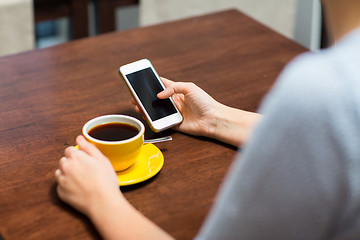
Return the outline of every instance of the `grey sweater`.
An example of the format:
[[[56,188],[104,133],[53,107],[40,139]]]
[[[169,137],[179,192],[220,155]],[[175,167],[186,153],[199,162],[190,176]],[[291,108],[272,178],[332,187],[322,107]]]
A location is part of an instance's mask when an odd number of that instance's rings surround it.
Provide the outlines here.
[[[218,194],[217,200],[196,239],[232,239],[257,240],[282,239],[286,240],[339,239],[360,239],[360,29],[348,35],[336,46],[321,52],[304,54],[296,59],[286,67],[272,90],[264,100],[260,112],[265,115],[255,130],[253,135],[235,160],[229,173]]]

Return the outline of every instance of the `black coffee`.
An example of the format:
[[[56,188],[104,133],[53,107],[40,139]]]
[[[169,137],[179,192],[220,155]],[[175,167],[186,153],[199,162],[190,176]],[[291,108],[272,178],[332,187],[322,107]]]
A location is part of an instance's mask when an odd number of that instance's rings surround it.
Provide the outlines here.
[[[92,137],[99,140],[108,141],[118,141],[125,140],[131,138],[135,136],[139,133],[139,130],[134,126],[129,124],[123,123],[105,123],[107,124],[102,124],[94,127],[89,130],[88,134]]]

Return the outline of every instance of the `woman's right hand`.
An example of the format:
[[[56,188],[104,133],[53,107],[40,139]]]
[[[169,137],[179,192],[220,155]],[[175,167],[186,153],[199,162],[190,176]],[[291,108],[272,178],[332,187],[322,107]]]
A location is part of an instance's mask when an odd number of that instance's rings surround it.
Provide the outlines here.
[[[193,83],[185,82],[175,82],[165,78],[161,78],[166,88],[156,96],[160,99],[164,99],[172,97],[176,105],[184,118],[182,123],[175,127],[176,130],[192,135],[210,137],[237,147],[247,141],[252,132],[252,131],[262,116],[256,113],[246,111],[226,106],[218,102],[203,90]],[[141,110],[136,106],[135,110],[141,113]]]
[[[213,135],[214,128],[216,124],[214,117],[220,104],[204,91],[193,83],[183,82],[176,82],[169,80],[165,78],[161,78],[166,88],[165,90],[161,92],[157,95],[159,99],[164,99],[172,97],[176,105],[181,113],[183,117],[183,122],[179,125],[174,128],[177,130],[189,134],[200,136],[205,136],[209,137]]]
[[[165,78],[161,78],[166,88],[163,92],[158,93],[157,97],[160,99],[164,99],[172,97],[176,105],[183,117],[183,121],[179,125],[174,127],[174,129],[191,135],[211,137],[213,133],[215,121],[214,120],[214,115],[219,104],[219,103],[204,91],[193,83],[177,82],[172,81]],[[132,98],[132,102],[135,106],[135,110],[140,113],[143,114],[140,108],[136,104],[135,100]]]

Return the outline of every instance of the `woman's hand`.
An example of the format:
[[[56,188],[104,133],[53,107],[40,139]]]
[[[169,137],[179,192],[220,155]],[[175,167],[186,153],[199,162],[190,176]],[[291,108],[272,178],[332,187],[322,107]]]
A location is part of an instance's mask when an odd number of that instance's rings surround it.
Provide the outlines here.
[[[116,174],[110,162],[95,146],[91,144],[82,136],[78,136],[76,142],[80,149],[69,147],[65,150],[64,156],[59,160],[59,168],[55,172],[55,176],[58,183],[57,191],[60,198],[90,218],[104,239],[171,239],[173,238],[137,211],[124,197],[120,191]]]
[[[161,78],[166,88],[163,92],[158,93],[157,97],[160,99],[164,99],[172,97],[176,105],[183,117],[182,123],[174,127],[174,129],[191,135],[212,137],[213,133],[212,133],[216,123],[214,119],[217,109],[221,105],[208,94],[193,83],[187,82],[174,82],[165,78]],[[133,98],[132,102],[135,106],[136,111],[143,114],[141,110],[136,104]]]
[[[217,111],[220,107],[220,104],[216,101],[208,94],[200,88],[193,83],[178,82],[174,82],[165,78],[161,78],[166,88],[165,90],[161,92],[157,95],[159,99],[164,99],[172,97],[176,104],[184,119],[182,123],[174,128],[185,133],[201,136],[212,136],[216,123],[214,120]]]
[[[213,133],[212,132],[215,126],[214,117],[221,104],[216,101],[208,94],[193,83],[185,82],[174,82],[165,78],[161,78],[166,88],[163,92],[158,93],[157,97],[160,99],[164,99],[172,97],[176,105],[183,117],[182,123],[174,127],[174,129],[191,135],[212,137]],[[144,115],[141,110],[136,104],[135,100],[132,98],[132,102],[135,106],[136,111]]]
[[[179,131],[189,134],[214,138],[220,141],[233,145],[237,147],[247,141],[257,123],[260,119],[262,115],[255,113],[229,107],[220,103],[215,100],[207,93],[193,83],[179,82],[174,82],[165,78],[161,78],[166,88],[156,96],[161,99],[172,97],[176,104],[184,119],[182,123],[174,128]],[[141,113],[141,111],[136,105],[135,110]]]
[[[123,197],[120,191],[116,174],[109,160],[93,145],[86,141],[86,139],[82,136],[78,136],[76,142],[79,148],[71,147],[66,148],[64,152],[64,157],[61,158],[59,162],[59,168],[55,172],[55,176],[58,183],[57,192],[59,197],[65,202],[71,205],[81,212],[89,216],[95,208],[107,201],[112,197],[119,198]]]

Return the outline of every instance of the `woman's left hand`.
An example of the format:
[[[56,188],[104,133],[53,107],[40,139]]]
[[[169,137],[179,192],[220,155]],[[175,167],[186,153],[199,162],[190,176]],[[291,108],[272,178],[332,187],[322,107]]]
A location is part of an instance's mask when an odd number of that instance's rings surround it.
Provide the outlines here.
[[[59,162],[59,168],[55,172],[55,177],[58,184],[57,191],[58,195],[62,200],[88,216],[90,215],[93,209],[99,207],[99,204],[105,203],[110,198],[115,195],[115,197],[123,197],[120,191],[116,174],[110,162],[95,146],[90,143],[82,136],[77,136],[76,143],[79,148],[71,147],[66,148],[64,152],[64,157],[61,158]]]

